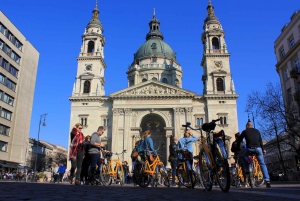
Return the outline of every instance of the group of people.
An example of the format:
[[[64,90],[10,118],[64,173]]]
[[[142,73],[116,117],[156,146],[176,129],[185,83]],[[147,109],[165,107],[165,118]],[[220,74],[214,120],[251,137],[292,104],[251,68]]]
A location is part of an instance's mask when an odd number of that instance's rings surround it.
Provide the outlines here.
[[[59,165],[57,164],[56,163],[52,169],[53,183],[62,183],[64,177],[65,171],[66,173],[66,168],[65,164],[61,163]]]
[[[76,169],[75,185],[80,185],[80,181],[88,181],[87,184],[95,182],[95,177],[96,167],[100,168],[101,166],[100,158],[101,148],[104,149],[105,145],[101,141],[100,136],[105,132],[105,128],[103,126],[99,126],[96,132],[89,136],[84,137],[82,131],[82,125],[78,122],[74,127],[71,133],[70,160],[71,160],[70,183],[72,184],[75,171]],[[243,165],[243,170],[246,177],[249,172],[249,165],[247,164],[246,157],[251,153],[256,153],[258,161],[262,169],[263,175],[266,182],[266,187],[270,187],[270,178],[264,160],[263,154],[267,153],[263,148],[262,138],[260,133],[257,129],[253,128],[251,122],[247,122],[246,128],[241,135],[236,134],[236,141],[233,143],[231,151],[235,153],[237,157],[239,157]],[[191,133],[191,130],[186,129],[183,137],[179,140],[174,136],[172,142],[169,147],[169,152],[170,154],[168,160],[171,164],[172,174],[172,185],[176,186],[175,180],[176,170],[178,158],[183,157],[176,151],[179,150],[187,151],[189,155],[188,159],[191,165],[193,164],[193,143],[199,140],[198,138]],[[136,143],[131,155],[132,159],[132,171],[134,168],[136,157],[132,156],[137,152],[143,152],[147,149],[149,156],[151,152],[155,157],[156,151],[154,148],[150,130],[146,130],[143,134],[141,140]],[[243,149],[243,140],[245,137],[246,145]],[[129,167],[125,173],[126,177],[129,173]],[[90,168],[90,174],[88,173]],[[109,151],[104,150],[105,152]]]

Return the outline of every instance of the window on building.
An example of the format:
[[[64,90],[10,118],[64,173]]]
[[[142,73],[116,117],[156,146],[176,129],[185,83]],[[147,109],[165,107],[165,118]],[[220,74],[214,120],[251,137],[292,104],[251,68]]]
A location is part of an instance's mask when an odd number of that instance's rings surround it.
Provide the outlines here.
[[[8,61],[3,58],[2,61],[1,66],[5,69],[7,69]]]
[[[3,108],[2,107],[1,116],[1,117],[6,119],[10,121],[11,121],[12,116],[12,112],[9,111]]]
[[[103,126],[109,126],[109,119],[107,118],[103,118]]]
[[[157,78],[155,77],[152,78],[153,81],[157,81]]]
[[[289,40],[290,49],[291,48],[295,45],[295,43],[294,36],[293,38],[292,36]]]
[[[10,47],[5,44],[3,50],[7,55],[10,55],[11,49]]]
[[[282,58],[286,55],[285,54],[284,47],[283,49],[282,47],[279,51],[281,59]]]
[[[86,80],[84,83],[84,89],[83,93],[90,93],[90,81]]]
[[[2,50],[4,47],[4,43],[1,39],[0,41],[0,49]]]
[[[0,22],[0,31],[4,36],[6,33],[6,29],[7,31],[6,27],[4,27]]]
[[[217,78],[216,82],[217,86],[217,91],[224,91],[224,86],[223,79],[221,78]]]
[[[146,82],[147,80],[148,79],[144,78],[143,77],[142,82]]]
[[[21,62],[20,61],[20,56],[19,56],[13,51],[11,51],[11,58],[17,63]]]
[[[6,86],[13,91],[15,91],[16,87],[16,83],[15,83],[9,79],[6,79],[5,86]]]
[[[220,49],[219,44],[219,39],[215,37],[213,37],[212,40],[212,45],[213,49]]]
[[[220,118],[219,125],[228,125],[227,119],[228,121],[228,114],[226,113],[219,113],[218,116],[219,120]]]
[[[294,61],[294,65],[297,69],[299,73],[300,71],[300,63],[298,58],[297,57]]]
[[[175,86],[179,87],[179,83],[180,84],[178,79],[175,79]]]
[[[287,99],[289,102],[293,100],[293,98],[291,89],[290,87],[287,91]]]
[[[2,74],[0,74],[0,83],[4,84],[5,82],[5,76]]]
[[[2,124],[0,124],[0,134],[4,135],[9,136],[10,127],[6,126]]]
[[[288,69],[286,68],[284,69],[283,70],[283,76],[284,80],[287,80],[289,77]]]
[[[93,41],[89,41],[88,44],[88,53],[93,53],[94,51],[94,42]]]
[[[9,72],[16,77],[18,77],[18,69],[17,69],[12,65],[10,63],[9,68]]]
[[[4,92],[0,90],[0,99],[1,101],[4,93]]]
[[[164,83],[168,83],[168,82],[167,78],[163,78],[162,81]]]
[[[152,58],[152,63],[156,63],[157,62],[157,58],[155,57]]]
[[[0,141],[0,151],[6,152],[7,150],[8,143],[3,141]]]
[[[130,86],[133,86],[134,84],[134,80],[130,80]]]
[[[81,117],[81,125],[83,126],[87,126],[87,119],[89,118],[85,117]]]
[[[9,94],[4,94],[4,96],[3,101],[12,106],[13,106],[14,102],[14,98],[13,97],[8,95]]]
[[[14,38],[12,33],[8,30],[7,33],[8,31],[7,36],[7,38],[11,41],[13,41],[13,37]]]
[[[196,126],[199,126],[203,125],[203,118],[196,118]]]
[[[23,46],[21,42],[16,39],[15,41],[15,45],[18,49],[22,51],[22,46]]]

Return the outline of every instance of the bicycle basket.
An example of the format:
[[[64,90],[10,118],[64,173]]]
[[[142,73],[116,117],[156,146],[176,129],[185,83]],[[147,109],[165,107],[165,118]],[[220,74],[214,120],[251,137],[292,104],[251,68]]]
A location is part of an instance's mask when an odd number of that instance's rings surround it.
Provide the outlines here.
[[[202,130],[206,131],[207,132],[215,129],[216,125],[214,122],[210,122],[212,123],[204,123],[202,126]]]

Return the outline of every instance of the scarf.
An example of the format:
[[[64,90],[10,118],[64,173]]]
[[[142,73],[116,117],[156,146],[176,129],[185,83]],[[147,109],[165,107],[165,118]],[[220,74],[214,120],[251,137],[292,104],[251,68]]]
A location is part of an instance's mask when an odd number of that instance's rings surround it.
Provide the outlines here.
[[[76,134],[71,143],[70,148],[69,156],[69,160],[76,160],[77,152],[79,150],[83,150],[83,148],[79,147],[79,144],[82,144],[84,141],[84,136],[82,132],[80,132]],[[72,134],[74,134],[74,128],[71,133]]]

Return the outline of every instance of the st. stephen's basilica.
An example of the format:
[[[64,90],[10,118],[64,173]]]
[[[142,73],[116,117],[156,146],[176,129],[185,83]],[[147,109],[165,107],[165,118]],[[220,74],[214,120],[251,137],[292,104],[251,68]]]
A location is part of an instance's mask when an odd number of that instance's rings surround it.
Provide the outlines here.
[[[154,12],[149,24],[149,31],[146,36],[146,40],[135,52],[132,63],[127,70],[128,87],[107,96],[104,91],[105,78],[103,73],[107,67],[104,60],[104,53],[105,39],[103,32],[102,24],[99,19],[98,4],[94,9],[92,18],[88,24],[82,37],[82,44],[80,52],[77,58],[78,63],[76,79],[70,99],[71,105],[70,130],[77,122],[82,123],[84,134],[93,134],[101,124],[107,129],[100,139],[107,144],[107,149],[116,152],[127,151],[123,159],[130,162],[130,153],[136,141],[140,139],[142,132],[150,128],[155,149],[163,143],[167,145],[160,149],[162,160],[166,165],[169,152],[169,146],[172,136],[183,137],[183,131],[182,124],[189,122],[196,127],[217,118],[221,119],[216,128],[217,132],[222,129],[226,132],[227,146],[229,151],[231,144],[234,140],[234,135],[238,130],[237,109],[236,102],[237,96],[230,71],[229,57],[230,58],[224,36],[225,33],[219,20],[215,15],[213,4],[209,1],[207,8],[207,17],[205,18],[201,35],[203,47],[203,54],[201,62],[203,69],[202,81],[203,85],[203,94],[198,94],[182,88],[182,74],[184,69],[176,59],[176,55],[171,46],[164,41],[164,36],[160,29],[161,25]],[[199,152],[199,143],[194,145],[194,155]],[[194,132],[195,136],[200,136],[198,132]]]

